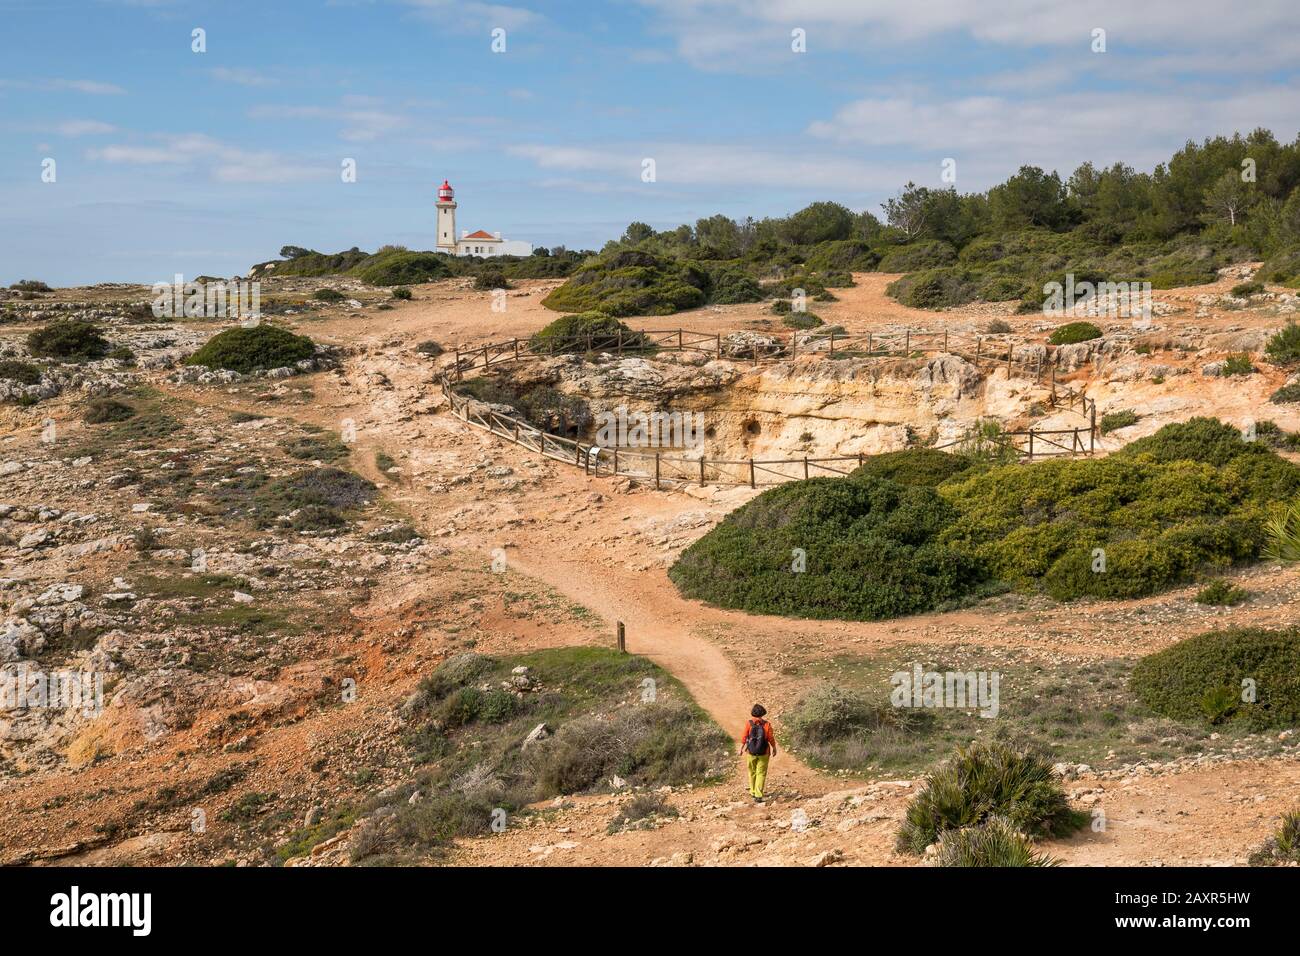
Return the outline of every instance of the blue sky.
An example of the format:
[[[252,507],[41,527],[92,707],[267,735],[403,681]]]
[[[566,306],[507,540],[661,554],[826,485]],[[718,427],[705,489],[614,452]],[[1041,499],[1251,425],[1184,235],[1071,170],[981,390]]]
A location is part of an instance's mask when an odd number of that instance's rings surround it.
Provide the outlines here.
[[[1217,0],[805,0],[622,0],[606,3],[480,3],[467,0],[0,0],[0,283],[32,277],[59,284],[238,274],[290,243],[327,251],[392,243],[432,248],[435,186],[448,177],[457,190],[459,228],[495,230],[538,245],[598,248],[636,218],[662,229],[718,212],[736,217],[782,215],[822,198],[873,211],[906,180],[938,186],[942,160],[955,158],[960,191],[984,189],[1028,162],[1067,173],[1083,160],[1151,168],[1188,139],[1266,126],[1286,141],[1300,133],[1300,17],[1293,0],[1245,0],[1227,9]],[[345,159],[356,160],[357,182],[341,181]],[[191,50],[195,28],[206,30],[206,53]],[[505,30],[505,52],[492,52],[492,30]],[[655,159],[655,182],[641,180],[645,158]],[[46,159],[55,160],[56,182],[41,182]],[[794,30],[804,30],[806,53],[791,50]],[[1106,52],[1093,52],[1095,29],[1105,30]]]

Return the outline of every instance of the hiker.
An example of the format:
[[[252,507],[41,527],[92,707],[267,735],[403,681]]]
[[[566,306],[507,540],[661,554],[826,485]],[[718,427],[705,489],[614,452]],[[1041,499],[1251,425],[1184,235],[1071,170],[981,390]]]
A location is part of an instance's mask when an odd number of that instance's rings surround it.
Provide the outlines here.
[[[740,739],[740,753],[746,756],[750,794],[756,803],[762,803],[769,759],[778,753],[773,731],[770,723],[763,719],[767,711],[761,704],[755,704],[751,712],[751,718],[746,724]]]

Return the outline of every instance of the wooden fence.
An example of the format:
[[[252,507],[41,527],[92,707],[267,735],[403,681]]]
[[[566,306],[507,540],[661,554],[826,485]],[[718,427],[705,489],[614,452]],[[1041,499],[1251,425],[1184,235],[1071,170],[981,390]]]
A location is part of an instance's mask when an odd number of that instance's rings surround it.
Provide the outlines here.
[[[966,337],[967,342],[947,333],[827,334],[823,342],[792,334],[788,341],[749,342],[750,355],[738,354],[736,341],[719,335],[678,329],[662,331],[620,332],[613,336],[589,336],[535,346],[528,340],[515,339],[468,349],[456,348],[453,363],[440,373],[439,381],[452,413],[465,422],[553,460],[582,468],[589,474],[626,477],[655,485],[710,484],[765,486],[822,475],[846,475],[865,462],[866,455],[783,459],[711,459],[680,454],[604,447],[547,432],[516,416],[497,413],[483,403],[455,392],[454,386],[469,371],[486,370],[494,366],[545,357],[577,347],[620,354],[643,354],[661,350],[698,350],[718,357],[751,358],[756,362],[788,360],[799,354],[914,357],[918,353],[957,354],[977,364],[1005,366],[1009,374],[1016,368],[1033,369],[1036,382],[1050,384],[1049,402],[1054,406],[1076,412],[1089,422],[1085,427],[1047,429],[1032,428],[984,435],[977,432],[935,447],[962,450],[983,449],[1022,459],[1094,454],[1097,434],[1096,401],[1057,382],[1055,355],[1046,348],[1034,351],[1034,361],[1016,357],[1014,342],[994,349],[986,337]]]

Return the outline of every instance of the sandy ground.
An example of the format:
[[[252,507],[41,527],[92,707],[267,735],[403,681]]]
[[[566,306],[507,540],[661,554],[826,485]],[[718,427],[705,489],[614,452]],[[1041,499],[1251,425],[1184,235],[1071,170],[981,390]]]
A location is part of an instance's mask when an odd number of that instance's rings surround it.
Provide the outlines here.
[[[793,621],[718,610],[679,597],[664,569],[690,535],[674,537],[674,527],[707,526],[753,494],[744,488],[709,494],[629,488],[529,454],[448,416],[434,380],[435,363],[412,353],[415,344],[432,338],[448,348],[526,336],[556,317],[539,303],[554,282],[526,282],[509,297],[505,313],[492,311],[490,296],[448,283],[415,287],[415,300],[388,310],[301,321],[301,332],[356,350],[344,373],[312,376],[313,404],[284,412],[336,431],[347,418],[358,427],[351,467],[382,484],[387,497],[422,529],[471,563],[504,548],[510,570],[539,581],[598,615],[604,623],[596,632],[489,618],[493,647],[521,648],[612,639],[615,621],[626,622],[629,651],[645,655],[674,674],[726,730],[737,730],[755,699],[765,701],[778,721],[797,693],[781,673],[791,657],[861,654],[884,646],[973,641],[987,647],[1050,647],[1054,652],[1099,658],[1145,653],[1207,628],[1210,618],[1189,601],[1185,590],[1125,604],[1093,602],[1084,613],[1058,605],[993,616],[979,609],[875,623]],[[586,797],[499,836],[464,842],[452,862],[533,865],[647,864],[653,860],[744,865],[770,863],[914,864],[892,852],[894,833],[915,782],[861,782],[815,771],[784,753],[773,761],[770,802],[762,807],[738,801],[740,780],[673,794],[683,817],[652,831],[605,835],[617,797]],[[1296,800],[1300,763],[1292,757],[1218,764],[1174,774],[1117,779],[1082,778],[1067,785],[1083,805],[1104,805],[1107,828],[1047,844],[1050,853],[1076,865],[1241,863]],[[883,294],[892,276],[869,274],[816,310],[825,320],[858,332],[903,323],[930,328],[974,328],[1002,316],[1022,335],[1037,331],[1042,320],[987,306],[939,314],[905,308]],[[707,308],[684,315],[628,322],[641,329],[687,327],[707,333],[779,326],[759,305]],[[508,494],[473,499],[436,487],[436,478],[479,460],[539,478]],[[1298,584],[1293,571],[1264,567],[1250,585],[1277,598],[1234,610],[1232,623],[1294,623]],[[260,750],[268,776],[301,762],[315,738],[331,734],[330,722],[357,719],[341,712],[269,733]],[[376,672],[392,674],[394,701],[413,685],[438,647],[374,645],[366,645]],[[413,579],[354,612],[374,634],[389,630],[438,586]],[[168,836],[157,836],[67,859],[63,862],[116,863],[166,859]],[[239,403],[221,390],[167,386],[188,399],[233,410]],[[403,480],[378,473],[374,452],[402,452]],[[1217,285],[1159,294],[1193,307],[1197,296],[1231,287],[1227,278]],[[1195,320],[1198,326],[1228,329],[1249,324],[1241,312]],[[818,823],[804,832],[790,828],[792,811],[808,806]],[[31,801],[59,789],[56,776],[27,793]],[[166,768],[144,761],[136,771],[166,779]]]

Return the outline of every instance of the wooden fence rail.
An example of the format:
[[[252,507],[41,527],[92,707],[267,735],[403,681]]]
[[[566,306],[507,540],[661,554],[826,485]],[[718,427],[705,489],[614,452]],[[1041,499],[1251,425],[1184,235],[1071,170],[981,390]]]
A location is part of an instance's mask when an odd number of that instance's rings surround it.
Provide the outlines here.
[[[546,356],[551,350],[537,351],[521,338],[469,350],[456,350],[455,361],[437,378],[453,415],[467,423],[552,460],[581,468],[591,475],[621,476],[656,485],[707,484],[767,486],[823,475],[847,475],[866,461],[866,455],[838,455],[829,458],[739,459],[716,459],[592,445],[545,431],[516,416],[502,414],[455,391],[455,382],[463,380],[463,373],[501,363]],[[1077,411],[1088,419],[1087,428],[1032,428],[983,436],[972,434],[936,447],[940,449],[963,449],[991,445],[1027,460],[1065,455],[1091,455],[1096,450],[1097,406],[1093,399],[1057,385],[1052,363],[1052,405]],[[722,337],[678,329],[667,332],[646,332],[637,350],[650,351],[647,341],[679,350],[699,347],[698,343],[714,338],[714,349],[722,355]],[[866,344],[872,355],[890,355],[880,348],[880,337],[867,333]],[[1009,372],[1014,363],[1014,346],[1009,346],[1005,362]],[[615,342],[620,351],[632,351],[619,335]],[[920,338],[905,336],[905,349],[911,349]],[[950,353],[954,342],[944,332],[944,349]],[[601,341],[592,341],[590,351],[607,344]],[[975,339],[976,359],[980,351],[980,339]],[[1041,382],[1041,353],[1036,372]]]

